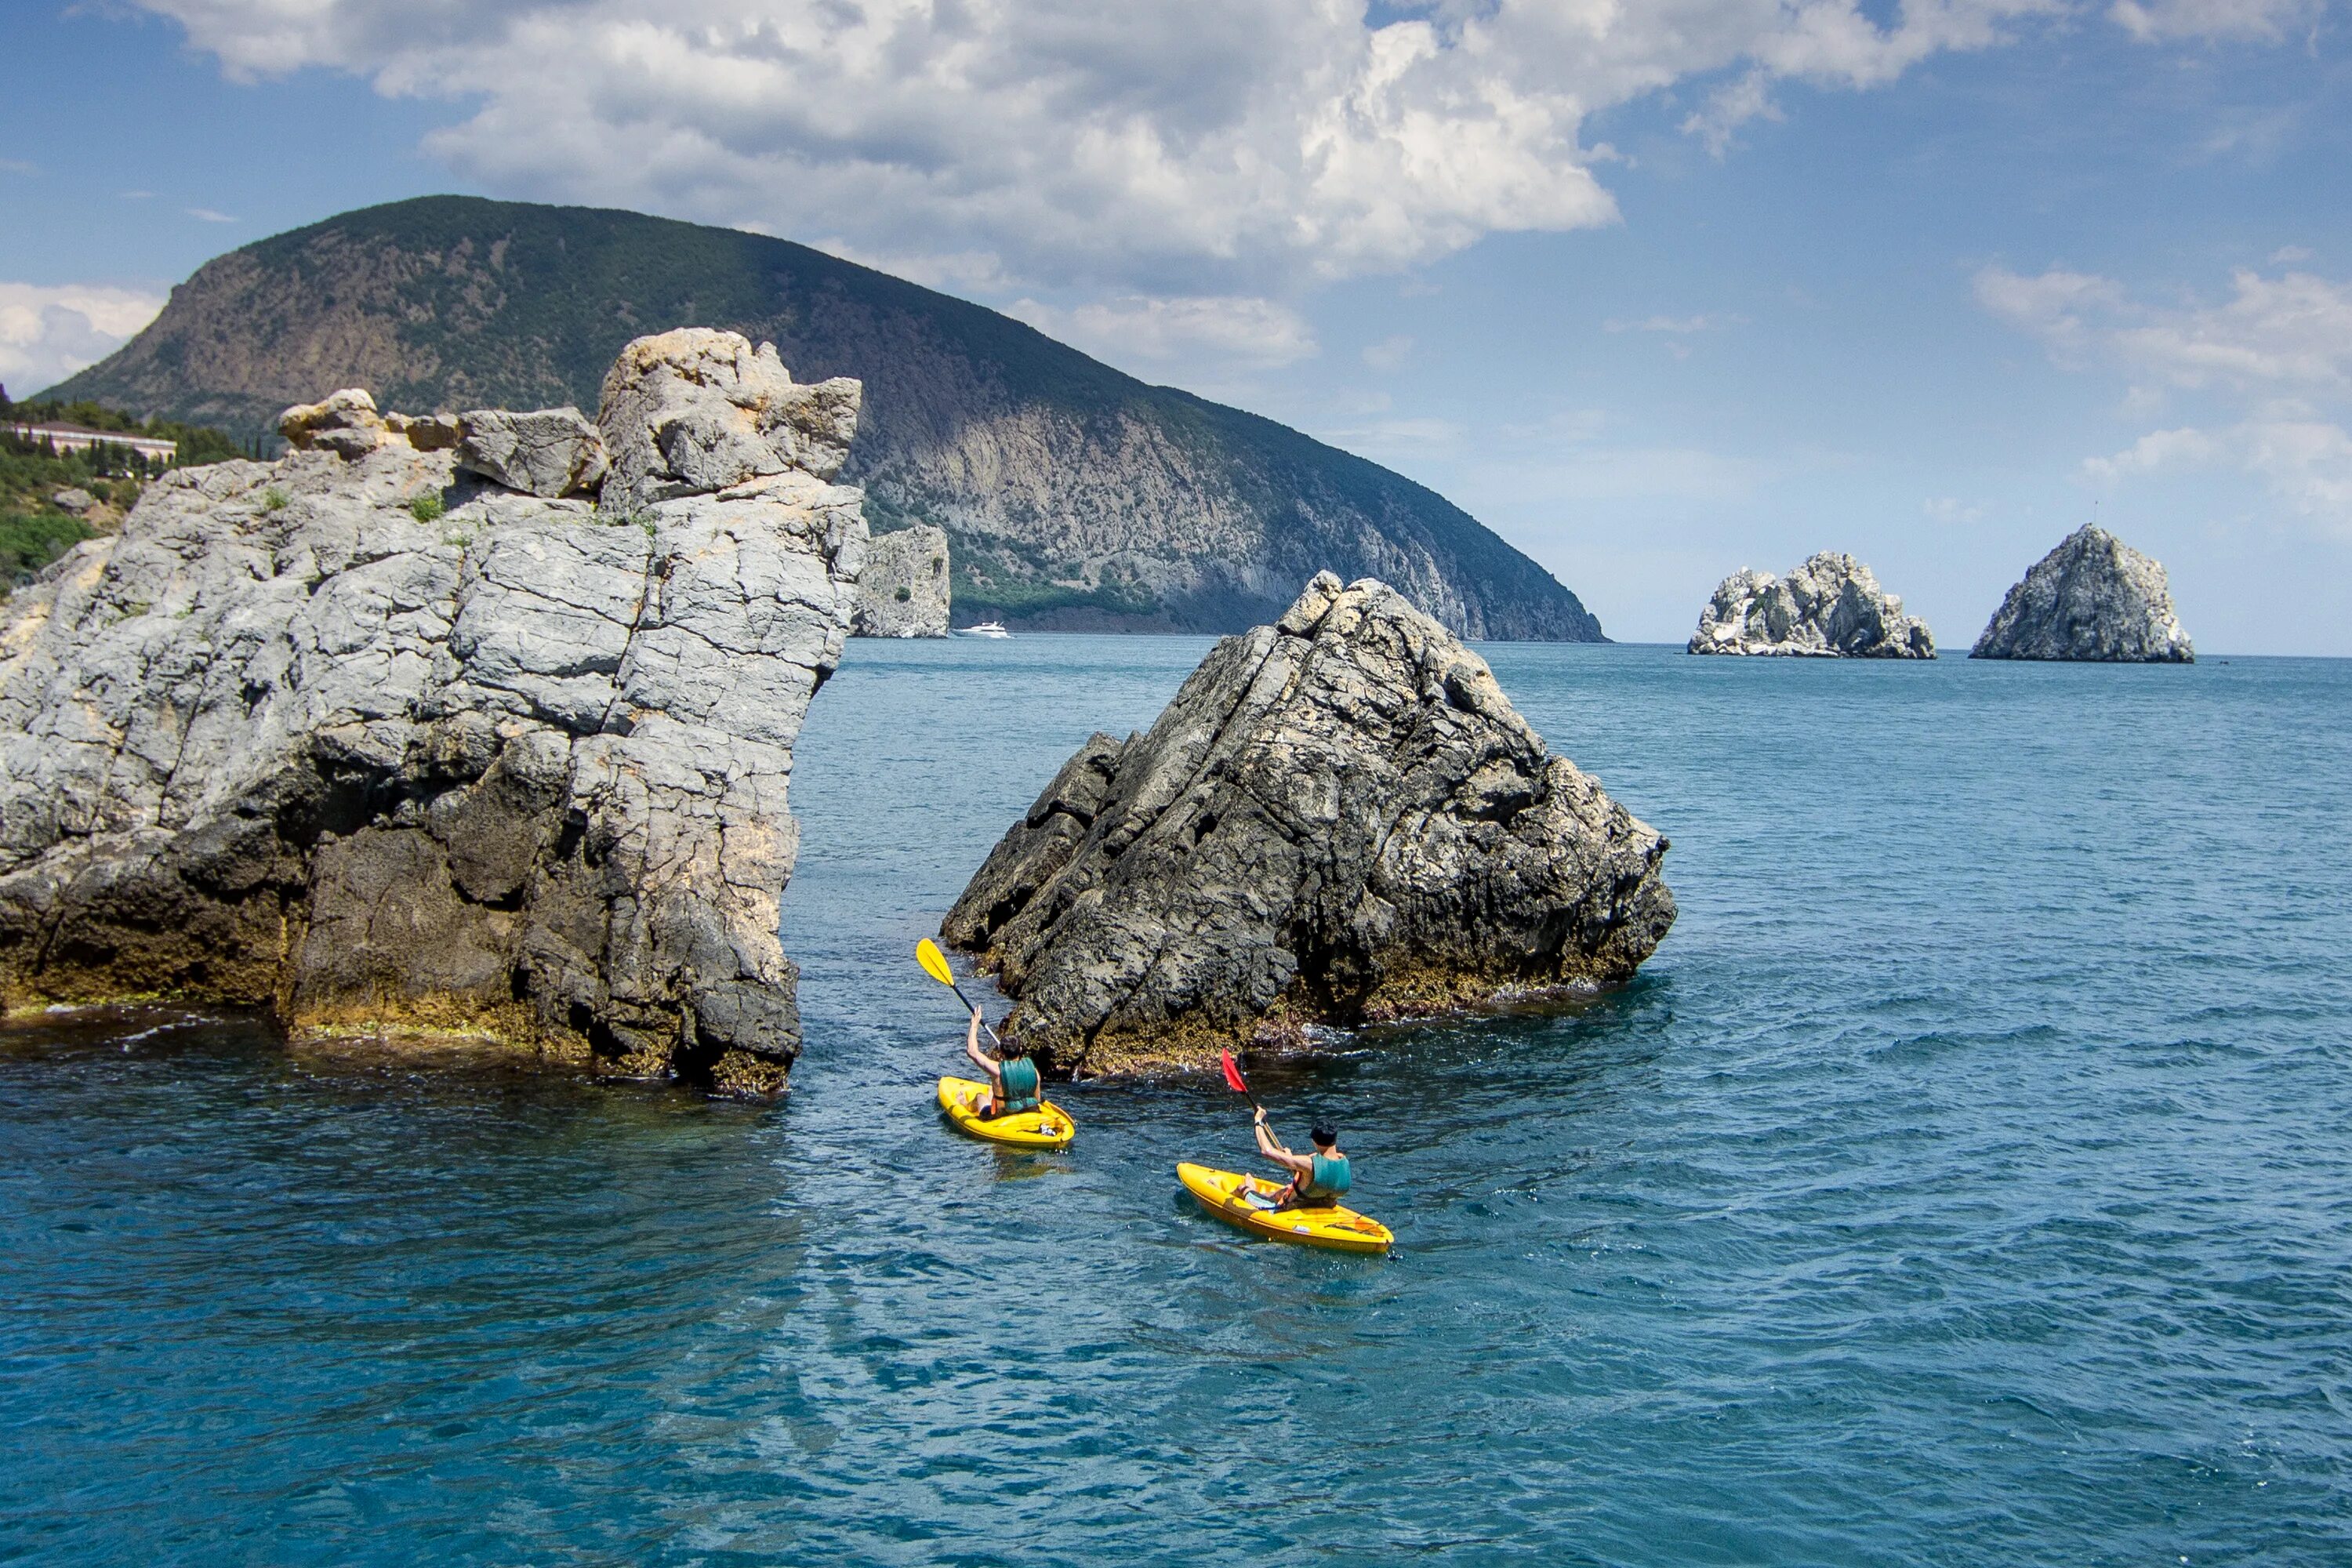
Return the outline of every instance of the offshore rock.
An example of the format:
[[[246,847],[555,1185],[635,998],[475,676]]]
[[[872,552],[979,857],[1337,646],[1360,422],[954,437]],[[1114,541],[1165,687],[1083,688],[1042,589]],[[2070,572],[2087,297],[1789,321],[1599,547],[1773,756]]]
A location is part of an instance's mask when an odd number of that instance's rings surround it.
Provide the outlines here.
[[[572,406],[525,413],[479,409],[459,416],[457,466],[513,489],[549,499],[595,492],[610,467],[599,431]]]
[[[2010,592],[1970,652],[1973,658],[2193,663],[2193,646],[2176,616],[2164,567],[2095,525],[2084,525],[2041,559]]]
[[[1307,1025],[1377,1022],[1624,980],[1656,948],[1675,913],[1659,868],[1668,843],[1544,743],[1512,708],[1484,663],[1391,588],[1370,578],[1349,585],[1321,573],[1277,624],[1220,641],[1150,730],[1123,742],[1098,734],[1083,746],[993,850],[941,927],[950,943],[975,953],[1018,1004],[1007,1026],[1061,1070],[1088,1075],[1206,1062],[1223,1043],[1301,1044]]]
[[[295,1028],[485,1036],[626,1075],[677,1077],[739,1092],[777,1092],[799,1047],[794,972],[777,941],[778,907],[798,844],[786,797],[793,742],[812,693],[837,662],[866,540],[861,495],[772,454],[759,485],[610,510],[521,493],[459,472],[454,449],[387,440],[351,454],[326,437],[383,424],[362,394],[289,416],[298,449],[275,465],[242,461],[177,470],[151,485],[118,535],[80,543],[0,610],[0,985],[10,1006],[150,995],[268,1006]]]
[[[944,637],[950,634],[950,616],[949,540],[943,529],[922,524],[871,537],[866,566],[858,578],[851,635],[868,637]]]
[[[1782,577],[1745,568],[1719,584],[1686,647],[1687,653],[1759,656],[1935,658],[1933,635],[1924,622],[1903,612],[1900,597],[1884,592],[1869,567],[1847,554],[1823,551]]]

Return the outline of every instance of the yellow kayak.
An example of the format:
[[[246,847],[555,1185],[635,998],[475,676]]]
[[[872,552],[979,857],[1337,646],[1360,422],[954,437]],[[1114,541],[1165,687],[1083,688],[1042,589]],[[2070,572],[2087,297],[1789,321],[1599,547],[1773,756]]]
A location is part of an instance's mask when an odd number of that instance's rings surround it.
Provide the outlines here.
[[[1280,1184],[1183,1162],[1176,1168],[1181,1182],[1210,1213],[1242,1229],[1267,1238],[1349,1252],[1378,1254],[1387,1253],[1393,1242],[1392,1233],[1379,1222],[1342,1206],[1297,1208],[1276,1212],[1250,1204],[1243,1194],[1246,1192],[1269,1199],[1282,1189]]]
[[[985,1081],[942,1076],[938,1082],[938,1101],[941,1110],[960,1131],[982,1140],[1020,1146],[1050,1149],[1065,1148],[1073,1141],[1076,1129],[1070,1117],[1050,1101],[1042,1101],[1040,1110],[992,1119],[981,1116],[990,1099],[989,1086]]]

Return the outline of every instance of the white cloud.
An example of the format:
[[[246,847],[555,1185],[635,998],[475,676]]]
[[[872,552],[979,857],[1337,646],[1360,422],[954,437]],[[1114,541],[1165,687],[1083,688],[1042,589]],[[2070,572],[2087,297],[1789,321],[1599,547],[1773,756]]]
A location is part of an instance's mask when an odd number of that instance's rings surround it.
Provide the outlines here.
[[[26,161],[10,158],[0,158],[0,172],[26,175],[37,175],[38,170],[35,164]]]
[[[188,207],[184,209],[186,215],[204,222],[218,224],[233,224],[239,220],[233,216],[210,208],[199,207]]]
[[[2352,286],[2294,270],[2271,279],[2246,268],[2232,273],[2231,298],[2218,305],[2153,306],[2136,301],[2113,279],[2060,269],[2029,278],[1990,267],[1976,277],[1977,298],[1988,311],[2041,337],[2064,360],[2095,352],[2181,388],[2222,384],[2248,391],[2278,386],[2352,386]]]
[[[1260,297],[1123,297],[1065,309],[1024,299],[1007,307],[1007,312],[1051,336],[1116,365],[1166,364],[1198,356],[1234,367],[1274,368],[1314,355],[1318,351],[1310,325],[1288,308]]]
[[[2315,252],[2307,247],[2287,246],[2273,251],[2268,258],[2273,265],[2293,265],[2307,262],[2314,259]]]
[[[2116,0],[2108,9],[2109,17],[2140,41],[2152,42],[2182,38],[2247,38],[2274,40],[2316,23],[2326,0]]]
[[[1696,314],[1685,317],[1654,315],[1638,321],[1612,319],[1604,321],[1604,330],[1611,332],[1639,331],[1683,335],[1695,334],[1740,321],[1745,318],[1729,315]]]
[[[1753,119],[1778,122],[1785,117],[1770,99],[1770,76],[1759,67],[1711,92],[1701,109],[1686,118],[1679,128],[1686,134],[1697,136],[1717,159],[1724,158],[1730,146],[1734,131]]]
[[[108,354],[152,320],[165,302],[162,297],[136,290],[88,285],[44,286],[0,281],[0,383],[19,397],[49,385]]]
[[[1409,335],[1393,335],[1377,343],[1366,346],[1361,352],[1360,357],[1366,364],[1377,370],[1392,371],[1400,367],[1409,357],[1414,346],[1414,339]]]
[[[2229,467],[2260,478],[2286,507],[2347,538],[2352,538],[2352,433],[2326,418],[2288,415],[2277,417],[2253,417],[2217,430],[2188,427],[2149,433],[2112,457],[2086,459],[2083,468],[2089,479],[2107,485],[2168,469]]]
[[[2109,486],[2160,472],[2196,468],[2231,468],[2260,479],[2288,510],[2352,537],[2352,286],[2300,270],[2267,277],[2250,268],[2232,272],[2229,298],[2218,302],[2146,304],[2113,279],[2060,269],[2028,278],[1993,267],[1977,276],[1977,298],[1989,311],[2042,338],[2063,363],[2106,362],[2134,377],[2125,413],[2144,416],[2175,395],[2203,405],[2210,418],[2145,434],[2119,451],[2084,461],[2085,477]]]
[[[1956,498],[1931,498],[1924,503],[1923,510],[1931,521],[1947,525],[1965,525],[1979,521],[1984,515],[1982,507],[1962,501]]]
[[[1569,230],[1615,222],[1617,207],[1592,171],[1607,155],[1580,140],[1593,114],[1685,83],[1713,94],[1694,132],[1714,139],[1768,108],[1774,83],[1872,89],[1938,52],[2001,44],[2018,19],[2061,10],[2061,0],[1907,0],[1882,25],[1856,0],[1429,0],[1377,26],[1356,0],[1200,0],[1185,6],[1107,6],[1082,0],[424,0],[394,8],[358,0],[138,0],[184,24],[192,43],[243,79],[320,67],[364,76],[382,92],[467,105],[426,146],[474,184],[513,195],[605,202],[792,234],[835,235],[862,254],[988,256],[1022,289],[1110,288],[1150,296],[1283,294],[1321,279],[1408,268],[1506,230]]]

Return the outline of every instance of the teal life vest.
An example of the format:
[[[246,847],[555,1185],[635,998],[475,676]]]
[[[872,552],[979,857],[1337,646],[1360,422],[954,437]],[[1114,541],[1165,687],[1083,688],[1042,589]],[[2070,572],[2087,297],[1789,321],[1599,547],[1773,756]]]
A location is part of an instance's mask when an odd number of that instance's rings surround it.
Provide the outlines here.
[[[1013,1058],[1001,1062],[1000,1068],[1004,1103],[1003,1114],[1014,1114],[1038,1110],[1042,1102],[1040,1073],[1034,1064],[1025,1058]]]
[[[1298,1199],[1302,1204],[1329,1203],[1347,1194],[1350,1184],[1349,1161],[1343,1155],[1327,1155],[1318,1152],[1310,1157],[1310,1173]]]

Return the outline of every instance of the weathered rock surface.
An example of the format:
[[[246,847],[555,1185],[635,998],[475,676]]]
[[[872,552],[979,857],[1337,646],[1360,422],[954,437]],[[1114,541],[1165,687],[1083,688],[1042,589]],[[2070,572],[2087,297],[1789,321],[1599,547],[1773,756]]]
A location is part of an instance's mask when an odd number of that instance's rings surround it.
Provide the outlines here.
[[[1847,554],[1823,551],[1782,577],[1745,567],[1719,584],[1686,647],[1687,653],[1757,656],[1934,658],[1937,655],[1931,632],[1924,622],[1903,612],[1900,597],[1884,592],[1869,567]]]
[[[811,386],[793,383],[772,343],[752,346],[741,334],[702,328],[684,328],[634,342],[624,349],[604,382],[599,420],[613,465],[604,497],[605,506],[640,506],[678,495],[717,491],[793,468],[829,481],[841,470],[854,436],[863,388],[852,378],[835,378]]]
[[[948,535],[940,528],[919,524],[871,538],[866,565],[857,582],[851,635],[872,637],[943,637],[950,634],[950,597]]]
[[[95,497],[89,491],[79,487],[67,487],[57,490],[50,497],[51,504],[65,512],[78,516],[91,511],[98,504]]]
[[[361,387],[338,390],[317,404],[291,405],[279,416],[278,432],[296,450],[324,450],[347,458],[360,458],[385,443],[392,434],[370,394]]]
[[[1018,1004],[1008,1026],[1062,1070],[1090,1074],[1206,1061],[1223,1042],[1303,1040],[1305,1025],[1376,1021],[1627,979],[1668,931],[1675,907],[1659,872],[1667,843],[1544,742],[1514,710],[1483,662],[1387,585],[1367,579],[1346,586],[1321,573],[1278,623],[1221,641],[1146,734],[1090,739],[999,843],[942,925],[946,940],[980,956]]]
[[[2084,525],[2043,557],[2010,591],[1971,651],[1970,658],[2121,662],[2194,662],[2193,647],[2175,612],[2164,567],[2095,525]]]
[[[499,410],[473,410],[457,418],[457,463],[459,468],[483,476],[506,488],[549,499],[596,492],[610,467],[599,430],[572,406],[524,413]],[[411,444],[417,444],[414,427],[410,428]]]
[[[668,479],[664,495],[612,507],[522,494],[458,471],[454,448],[355,437],[388,426],[362,393],[289,413],[296,451],[276,465],[240,461],[173,472],[152,485],[118,535],[81,543],[0,610],[0,984],[11,1006],[144,994],[269,1006],[293,1026],[486,1034],[635,1075],[671,1074],[748,1093],[779,1090],[799,1046],[794,971],[777,941],[778,905],[798,843],[786,802],[793,744],[811,695],[837,661],[866,540],[860,497],[771,449],[757,482],[707,494]],[[662,374],[661,349],[635,345],[637,381]],[[606,427],[642,417],[627,404],[606,411]]]

